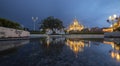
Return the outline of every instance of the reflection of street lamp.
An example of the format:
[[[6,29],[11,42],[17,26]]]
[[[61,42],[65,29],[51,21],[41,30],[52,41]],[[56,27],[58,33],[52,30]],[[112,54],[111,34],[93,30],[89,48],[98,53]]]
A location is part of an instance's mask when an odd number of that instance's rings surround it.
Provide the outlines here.
[[[34,23],[34,28],[33,28],[35,32],[35,23],[38,19],[38,17],[32,17],[32,19]]]
[[[117,19],[118,21],[118,16],[115,14],[111,16],[110,15],[107,21],[108,22],[112,24],[112,28],[115,21],[116,22]]]

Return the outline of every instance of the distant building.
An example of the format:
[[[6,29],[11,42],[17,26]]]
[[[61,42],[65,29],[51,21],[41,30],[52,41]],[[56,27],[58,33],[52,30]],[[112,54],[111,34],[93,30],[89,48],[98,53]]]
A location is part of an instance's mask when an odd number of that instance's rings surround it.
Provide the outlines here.
[[[73,23],[69,25],[68,30],[67,28],[67,32],[74,31],[82,31],[80,30],[84,29],[84,27],[81,23],[80,25],[77,19],[74,19]]]
[[[59,29],[61,30],[55,29],[54,30],[56,34],[65,34],[64,29]],[[46,29],[46,34],[52,34],[54,32],[50,29]]]
[[[112,32],[119,27],[120,27],[120,16],[118,20],[118,21],[114,23],[111,27],[107,28],[105,28],[104,27],[103,32]]]
[[[96,27],[94,27],[89,30],[92,32],[102,32],[102,28]]]
[[[113,28],[111,27],[107,28],[103,28],[103,32],[113,32]]]

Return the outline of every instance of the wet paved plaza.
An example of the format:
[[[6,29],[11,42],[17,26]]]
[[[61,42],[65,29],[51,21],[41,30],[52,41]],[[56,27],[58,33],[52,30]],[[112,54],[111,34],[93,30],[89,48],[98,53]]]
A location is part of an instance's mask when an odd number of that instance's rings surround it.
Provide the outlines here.
[[[119,39],[115,38],[117,39],[87,39],[69,38],[36,38],[28,40],[10,41],[0,41],[0,66],[120,66],[120,44]]]

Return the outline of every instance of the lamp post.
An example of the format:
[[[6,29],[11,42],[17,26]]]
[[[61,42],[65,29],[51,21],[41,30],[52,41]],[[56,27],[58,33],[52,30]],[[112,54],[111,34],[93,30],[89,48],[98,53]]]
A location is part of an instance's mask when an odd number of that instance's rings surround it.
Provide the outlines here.
[[[38,19],[38,17],[32,17],[32,19],[34,23],[34,27],[33,28],[35,32],[35,23]]]
[[[118,16],[115,14],[111,16],[110,15],[107,21],[108,22],[112,24],[112,28],[115,21],[116,22],[117,19],[118,21]]]
[[[111,16],[109,16],[109,17],[107,21],[107,22],[111,23],[111,26],[113,29],[114,32],[114,23],[117,22],[118,18],[119,17],[115,14]]]

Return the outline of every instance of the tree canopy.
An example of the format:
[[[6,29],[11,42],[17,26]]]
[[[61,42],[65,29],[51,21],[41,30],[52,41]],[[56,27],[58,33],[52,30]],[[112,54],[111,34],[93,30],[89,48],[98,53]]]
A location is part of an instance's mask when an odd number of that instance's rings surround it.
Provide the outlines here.
[[[19,23],[15,22],[2,18],[0,18],[0,26],[5,27],[17,29],[20,29],[21,27]]]
[[[64,28],[63,23],[62,21],[57,18],[52,17],[54,16],[50,16],[46,18],[41,21],[40,29],[46,30],[47,29],[52,29],[50,30],[54,31],[54,29],[59,29],[57,30]]]

